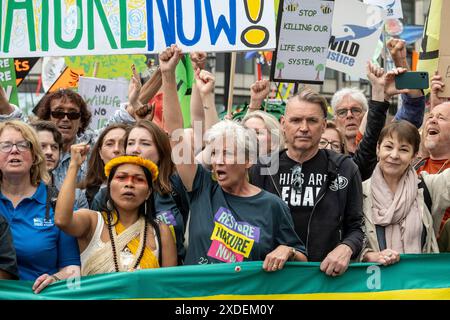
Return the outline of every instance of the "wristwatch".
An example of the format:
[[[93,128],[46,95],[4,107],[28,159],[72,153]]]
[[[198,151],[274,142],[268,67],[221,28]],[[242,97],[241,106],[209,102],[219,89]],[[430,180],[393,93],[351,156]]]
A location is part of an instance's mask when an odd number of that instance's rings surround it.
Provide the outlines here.
[[[291,261],[295,261],[296,251],[297,250],[293,247],[290,248],[291,252],[291,256],[290,259]]]

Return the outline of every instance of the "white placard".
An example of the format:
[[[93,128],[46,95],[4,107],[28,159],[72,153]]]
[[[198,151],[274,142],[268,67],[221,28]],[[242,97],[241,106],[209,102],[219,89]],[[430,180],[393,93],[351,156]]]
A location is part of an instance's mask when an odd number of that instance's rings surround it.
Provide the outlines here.
[[[276,81],[292,82],[321,83],[324,81],[325,70],[329,40],[331,35],[331,28],[333,13],[333,1],[323,1],[299,0],[295,1],[285,0],[283,3],[283,9],[278,27],[279,36],[275,62],[272,67],[272,78]]]
[[[185,52],[196,51],[222,52],[227,51],[265,50],[274,49],[276,44],[274,2],[266,0],[135,0],[122,1],[114,0],[90,1],[54,1],[28,0],[26,1],[0,1],[0,57],[30,57],[121,54],[134,54],[157,53],[174,43],[178,44]]]
[[[334,13],[332,32],[332,36],[330,40],[328,55],[327,66],[332,69],[343,72],[353,77],[366,79],[366,65],[372,58],[378,42],[384,23],[385,11],[381,8],[376,6],[370,5],[354,0],[335,0]]]
[[[89,128],[95,130],[103,127],[108,119],[112,116],[119,106],[122,103],[127,101],[128,87],[128,82],[124,81],[104,79],[84,77],[80,77],[79,80],[78,92],[86,102],[92,114],[91,124]]]
[[[364,3],[379,6],[386,10],[386,19],[402,19],[403,17],[403,13],[402,9],[401,0],[364,0]]]

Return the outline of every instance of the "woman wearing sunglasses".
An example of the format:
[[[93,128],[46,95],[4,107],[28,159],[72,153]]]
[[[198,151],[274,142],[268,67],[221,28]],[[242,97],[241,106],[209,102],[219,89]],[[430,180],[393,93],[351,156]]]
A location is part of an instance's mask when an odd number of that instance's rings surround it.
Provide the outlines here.
[[[50,179],[47,170],[45,158],[40,146],[37,135],[30,126],[20,121],[7,121],[0,124],[0,215],[4,216],[9,223],[17,256],[17,261],[20,279],[35,281],[33,289],[36,294],[48,285],[60,279],[79,276],[80,270],[79,250],[75,239],[65,234],[55,225],[53,208],[50,204],[47,185]]]

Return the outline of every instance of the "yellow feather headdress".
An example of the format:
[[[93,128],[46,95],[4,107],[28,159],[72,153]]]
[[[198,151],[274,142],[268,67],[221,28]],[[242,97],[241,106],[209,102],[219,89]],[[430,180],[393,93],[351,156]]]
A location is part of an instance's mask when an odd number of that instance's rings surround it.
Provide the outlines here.
[[[105,165],[104,170],[106,177],[108,178],[110,173],[112,169],[113,168],[119,165],[127,163],[131,164],[135,164],[139,166],[147,168],[150,172],[152,176],[152,180],[153,182],[157,179],[159,172],[157,165],[153,162],[144,158],[136,156],[121,156],[111,160]]]

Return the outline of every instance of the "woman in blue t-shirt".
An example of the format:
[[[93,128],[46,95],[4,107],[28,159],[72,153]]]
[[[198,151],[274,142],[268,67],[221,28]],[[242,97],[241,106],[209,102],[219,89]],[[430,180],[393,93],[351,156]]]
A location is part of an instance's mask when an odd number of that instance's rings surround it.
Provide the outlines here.
[[[0,194],[0,212],[9,223],[17,256],[17,261],[20,279],[35,281],[33,288],[36,294],[48,285],[58,280],[80,276],[80,262],[78,246],[75,238],[69,236],[62,232],[54,223],[54,212],[48,196],[47,184],[50,178],[47,172],[45,158],[40,146],[36,133],[30,126],[20,121],[7,121],[0,124],[0,171],[1,175]]]
[[[279,198],[249,183],[247,176],[248,171],[256,157],[256,135],[251,131],[232,121],[227,120],[218,123],[206,132],[207,146],[211,147],[211,161],[212,173],[195,163],[189,137],[181,138],[183,122],[177,91],[175,68],[181,56],[181,51],[175,45],[160,53],[160,67],[163,83],[163,112],[164,122],[172,139],[173,158],[182,181],[187,191],[190,202],[189,243],[184,264],[202,264],[226,262],[257,261],[264,261],[263,268],[267,271],[275,271],[283,268],[287,259],[306,261],[304,246],[294,231],[292,219],[287,205]],[[214,101],[214,78],[209,72],[196,70],[196,83],[204,106],[205,118],[209,118],[212,112],[216,112]]]

